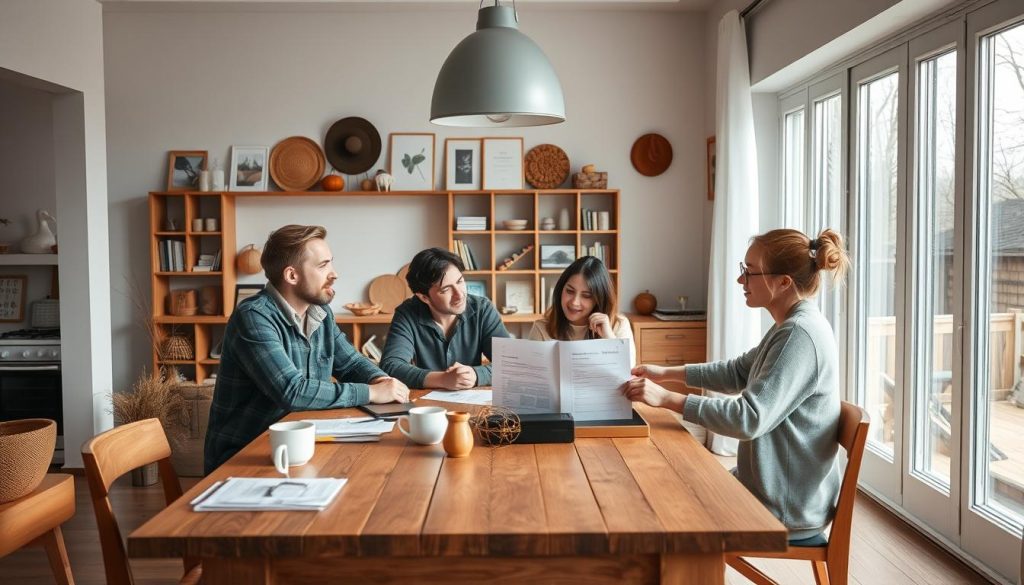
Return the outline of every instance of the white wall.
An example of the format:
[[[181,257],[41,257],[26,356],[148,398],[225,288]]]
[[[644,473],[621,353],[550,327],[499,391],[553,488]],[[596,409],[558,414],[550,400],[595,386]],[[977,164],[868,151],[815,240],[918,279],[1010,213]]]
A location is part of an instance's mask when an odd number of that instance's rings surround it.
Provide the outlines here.
[[[106,397],[111,390],[109,271],[107,241],[107,189],[101,9],[93,0],[8,0],[0,5],[0,74],[11,82],[43,88],[53,93],[54,160],[61,162],[55,166],[56,215],[61,224],[60,264],[66,460],[67,467],[82,467],[79,447],[84,440],[111,424]]]
[[[8,80],[0,80],[0,126],[3,130],[0,140],[0,176],[4,176],[4,185],[0,193],[0,217],[11,220],[7,226],[0,225],[0,241],[9,245],[8,253],[18,253],[20,240],[36,232],[37,226],[36,210],[42,208],[54,213],[56,208],[52,93],[14,83]],[[25,318],[21,323],[0,323],[0,332],[18,329],[28,326],[31,302],[45,298],[50,294],[52,268],[48,266],[0,266],[0,275],[24,275],[28,276],[26,297]]]
[[[113,12],[108,8],[104,20],[110,180],[111,286],[114,290],[113,319],[116,385],[124,386],[149,359],[148,341],[132,320],[124,279],[133,277],[148,287],[147,191],[163,188],[167,149],[204,149],[226,162],[230,145],[271,145],[292,134],[320,140],[333,121],[348,115],[364,116],[374,123],[386,141],[388,131],[437,132],[437,184],[442,186],[441,155],[445,136],[482,136],[483,130],[454,131],[429,124],[429,106],[435,75],[452,47],[475,28],[476,9],[468,7],[455,10],[356,10],[228,12]],[[525,137],[526,148],[549,141],[567,150],[574,170],[587,162],[609,172],[610,185],[622,189],[622,296],[627,307],[637,293],[647,288],[667,302],[684,293],[702,305],[705,296],[703,87],[704,51],[702,15],[670,12],[534,10],[520,6],[521,29],[542,46],[558,71],[566,97],[567,122],[553,127],[514,129],[490,133]],[[349,212],[350,203],[333,203],[321,214],[316,203],[291,206],[283,200],[239,206],[239,244],[262,239],[270,227],[287,221],[326,222],[341,275],[336,304],[362,297],[371,277],[396,269],[420,247],[444,242],[445,222],[429,219],[432,232],[419,229],[424,219],[444,216],[424,208]],[[664,175],[649,179],[633,171],[628,152],[635,138],[652,130],[664,134],[674,146],[674,163]]]

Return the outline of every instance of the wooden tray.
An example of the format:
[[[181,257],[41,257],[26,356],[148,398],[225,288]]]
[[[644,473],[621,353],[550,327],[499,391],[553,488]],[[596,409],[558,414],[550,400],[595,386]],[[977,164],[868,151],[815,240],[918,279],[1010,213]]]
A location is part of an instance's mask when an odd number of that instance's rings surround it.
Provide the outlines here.
[[[394,313],[396,307],[402,303],[407,297],[405,296],[407,288],[405,280],[395,275],[388,274],[377,277],[370,283],[368,295],[371,303],[381,304],[381,313],[390,314]]]
[[[632,419],[618,420],[575,421],[575,438],[612,438],[635,437],[650,437],[650,429],[646,421],[639,413],[634,410]]]
[[[295,136],[283,140],[276,145],[270,155],[269,168],[272,179],[281,189],[291,191],[305,191],[317,184],[324,174],[325,166],[325,160],[323,152],[317,143],[305,137]]]

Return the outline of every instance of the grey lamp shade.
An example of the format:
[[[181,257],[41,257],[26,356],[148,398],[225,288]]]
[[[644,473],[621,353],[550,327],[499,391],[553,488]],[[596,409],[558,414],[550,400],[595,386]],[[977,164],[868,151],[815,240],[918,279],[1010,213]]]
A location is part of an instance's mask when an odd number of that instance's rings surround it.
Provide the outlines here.
[[[431,123],[446,126],[471,127],[541,126],[565,121],[564,99],[561,86],[553,67],[539,46],[518,30],[514,9],[506,6],[488,6],[480,9],[476,31],[458,44],[442,66],[435,83],[431,106]]]

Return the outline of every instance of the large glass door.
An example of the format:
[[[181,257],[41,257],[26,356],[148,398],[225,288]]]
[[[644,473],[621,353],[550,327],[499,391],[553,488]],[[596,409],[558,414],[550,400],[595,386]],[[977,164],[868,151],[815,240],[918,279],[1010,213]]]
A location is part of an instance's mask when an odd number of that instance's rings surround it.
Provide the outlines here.
[[[907,47],[902,45],[851,69],[851,198],[850,247],[853,257],[850,347],[854,349],[848,375],[851,398],[867,410],[872,420],[861,475],[862,482],[878,494],[897,504],[901,502],[904,379],[905,369],[900,357],[904,354],[905,231],[900,227],[906,225],[905,169],[901,163],[906,146],[906,77]]]
[[[968,77],[972,85],[967,109],[970,119],[967,166],[969,202],[965,210],[966,261],[964,351],[965,387],[971,389],[963,399],[967,414],[963,436],[966,460],[962,482],[962,547],[1004,575],[1017,575],[1024,513],[1024,449],[1021,440],[1024,429],[1024,389],[1021,382],[1022,330],[1021,312],[1024,307],[1024,129],[1024,11],[1018,1],[995,2],[968,15]]]
[[[962,269],[960,235],[956,218],[962,216],[962,173],[958,172],[963,150],[963,23],[953,22],[910,41],[910,160],[914,167],[910,175],[910,224],[912,235],[908,254],[912,294],[907,308],[912,323],[907,355],[908,374],[905,428],[909,437],[903,492],[904,508],[952,541],[959,541],[959,487],[961,396],[960,338]]]

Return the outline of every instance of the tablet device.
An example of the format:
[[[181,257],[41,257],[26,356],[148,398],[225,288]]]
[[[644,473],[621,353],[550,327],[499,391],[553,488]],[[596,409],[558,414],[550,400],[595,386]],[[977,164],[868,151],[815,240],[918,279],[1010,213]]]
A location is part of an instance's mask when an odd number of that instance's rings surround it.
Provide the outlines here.
[[[358,406],[358,408],[377,418],[398,416],[403,414],[407,414],[410,409],[416,407],[415,403],[408,402],[406,403],[367,404]]]

